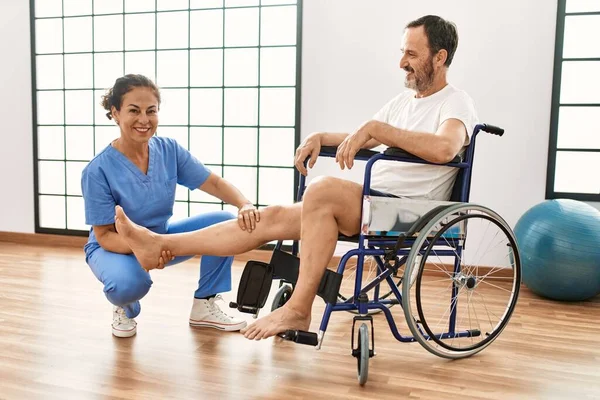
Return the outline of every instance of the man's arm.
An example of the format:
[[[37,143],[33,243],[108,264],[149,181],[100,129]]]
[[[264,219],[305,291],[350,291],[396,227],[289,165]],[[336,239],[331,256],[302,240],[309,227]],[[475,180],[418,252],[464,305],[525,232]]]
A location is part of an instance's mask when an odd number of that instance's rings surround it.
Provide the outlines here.
[[[321,136],[321,146],[339,146],[343,141],[349,134],[347,133],[316,133]],[[365,149],[371,149],[378,146],[382,143],[377,140],[372,138],[360,148]]]
[[[309,169],[314,166],[322,146],[338,146],[345,141],[349,134],[345,133],[313,133],[305,138],[296,151],[295,158],[295,165],[299,172],[304,175],[307,175],[307,171],[304,165],[304,161],[308,158],[310,158],[308,165]],[[369,140],[362,144],[360,148],[369,149],[376,147],[381,144],[378,140],[371,138]],[[368,123],[362,126],[365,127]]]
[[[465,144],[467,137],[466,129],[463,123],[457,119],[448,119],[442,123],[436,133],[415,132],[397,128],[385,123],[377,121],[371,121],[365,125],[362,129],[367,129],[370,137],[390,147],[397,147],[426,160],[433,163],[443,164],[449,162],[458,154]]]

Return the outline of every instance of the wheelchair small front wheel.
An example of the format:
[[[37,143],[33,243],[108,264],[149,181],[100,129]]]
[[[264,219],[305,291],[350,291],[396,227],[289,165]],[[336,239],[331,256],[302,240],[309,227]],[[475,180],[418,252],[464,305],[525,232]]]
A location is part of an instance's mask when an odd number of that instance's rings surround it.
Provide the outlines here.
[[[358,343],[357,366],[357,375],[359,383],[362,387],[367,382],[368,376],[368,367],[370,355],[369,346],[369,334],[367,325],[364,322],[360,327],[358,333]]]
[[[284,284],[279,288],[274,297],[271,308],[271,311],[274,311],[282,306],[287,303],[291,296],[293,292],[293,288],[288,284]]]

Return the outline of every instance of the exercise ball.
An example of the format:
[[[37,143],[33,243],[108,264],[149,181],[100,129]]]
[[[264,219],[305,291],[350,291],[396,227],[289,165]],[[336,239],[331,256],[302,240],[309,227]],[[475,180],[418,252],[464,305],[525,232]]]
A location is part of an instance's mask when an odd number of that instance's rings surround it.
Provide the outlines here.
[[[600,211],[583,202],[566,199],[544,201],[528,210],[518,221],[514,229],[522,264],[522,280],[534,293],[550,299],[566,301],[579,301],[588,299],[600,293]]]

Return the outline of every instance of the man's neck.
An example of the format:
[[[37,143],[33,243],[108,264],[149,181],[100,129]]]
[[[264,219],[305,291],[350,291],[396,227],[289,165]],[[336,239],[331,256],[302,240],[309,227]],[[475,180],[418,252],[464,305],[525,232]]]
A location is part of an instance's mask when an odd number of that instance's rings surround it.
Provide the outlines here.
[[[417,91],[415,95],[416,98],[423,98],[434,94],[445,88],[448,84],[445,74],[439,74],[434,80],[431,86],[426,89],[422,91]]]

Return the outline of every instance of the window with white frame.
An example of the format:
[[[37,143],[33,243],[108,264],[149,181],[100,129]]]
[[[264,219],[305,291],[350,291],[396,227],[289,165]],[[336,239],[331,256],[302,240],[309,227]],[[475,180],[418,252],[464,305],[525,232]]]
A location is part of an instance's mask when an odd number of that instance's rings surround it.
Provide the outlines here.
[[[82,170],[92,158],[120,134],[114,122],[107,120],[100,98],[117,78],[128,73],[143,74],[154,80],[161,89],[160,123],[157,134],[174,138],[212,170],[230,181],[258,206],[293,203],[296,178],[293,166],[294,151],[299,139],[299,85],[301,0],[34,0],[32,10],[32,49],[33,75],[36,232],[84,234],[90,228],[85,225],[80,183]],[[178,187],[174,212],[175,218],[228,207],[215,198],[197,190]]]
[[[569,198],[587,201],[600,201],[600,196],[600,132],[598,126],[600,111],[600,41],[600,0],[559,0],[558,4],[551,125],[546,194],[546,198]]]

